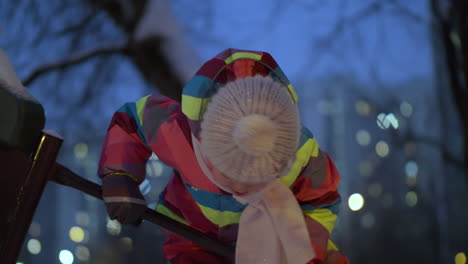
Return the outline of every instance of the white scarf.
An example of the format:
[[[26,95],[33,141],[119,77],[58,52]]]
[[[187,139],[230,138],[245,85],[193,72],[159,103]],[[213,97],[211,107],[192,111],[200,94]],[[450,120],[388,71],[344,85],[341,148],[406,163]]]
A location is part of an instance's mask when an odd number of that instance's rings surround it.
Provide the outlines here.
[[[244,204],[249,204],[242,213],[240,219],[236,250],[236,264],[304,264],[315,258],[315,252],[312,247],[302,211],[294,195],[288,187],[278,180],[274,180],[258,192],[250,193],[240,196],[232,195],[235,199]],[[192,134],[192,142],[196,157],[201,169],[212,182],[225,191],[233,193],[229,186],[224,186],[215,181],[211,172],[207,165],[207,161],[201,151],[200,141]]]

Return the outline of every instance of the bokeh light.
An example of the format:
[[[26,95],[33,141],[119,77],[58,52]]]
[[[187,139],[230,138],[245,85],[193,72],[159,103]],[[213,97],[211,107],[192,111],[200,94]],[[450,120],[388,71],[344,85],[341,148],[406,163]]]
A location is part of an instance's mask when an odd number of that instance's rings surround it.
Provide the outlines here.
[[[365,130],[361,129],[356,134],[356,140],[360,146],[365,146],[369,145],[370,141],[371,141],[371,137],[369,133]]]
[[[88,261],[90,257],[90,252],[88,248],[80,245],[76,247],[75,252],[76,257],[80,260],[84,262]]]
[[[74,260],[73,254],[68,250],[61,250],[59,254],[59,259],[62,264],[72,264]]]
[[[384,130],[389,128],[392,127],[395,129],[398,129],[399,125],[398,119],[397,119],[393,113],[388,114],[382,113],[381,113],[377,115],[376,122],[379,128],[384,129]]]
[[[71,240],[78,243],[83,242],[83,241],[85,238],[85,232],[82,228],[75,226],[76,227],[72,227],[69,231],[69,235]]]
[[[365,101],[361,100],[358,100],[355,104],[355,108],[357,113],[362,116],[369,116],[371,112],[371,107],[369,103]]]
[[[329,115],[333,113],[334,109],[333,103],[329,101],[325,100],[320,100],[317,104],[318,112],[324,115]]]
[[[388,144],[384,141],[380,141],[376,144],[375,148],[377,155],[383,158],[387,156],[388,156],[390,149]]]
[[[121,224],[116,220],[114,220],[108,219],[106,226],[106,228],[109,234],[116,236],[120,234],[121,232]]]
[[[349,208],[353,211],[357,211],[361,209],[364,205],[364,199],[362,195],[358,193],[354,193],[349,197],[348,202]]]
[[[371,183],[368,188],[368,192],[370,196],[375,198],[379,197],[382,193],[382,188],[381,184],[377,183]]]
[[[33,236],[31,237],[36,237],[40,236],[41,232],[41,228],[40,224],[36,222],[32,222],[30,226],[28,231],[29,235]]]
[[[411,191],[407,193],[405,197],[406,203],[408,206],[412,207],[416,206],[417,202],[418,202],[418,198],[417,194],[413,191]]]
[[[399,122],[395,115],[392,113],[391,113],[387,115],[386,118],[390,124],[394,129],[398,129],[399,127]]]
[[[387,129],[389,126],[390,125],[387,119],[386,120],[386,115],[385,113],[381,113],[377,115],[377,117],[376,122],[379,128],[383,129]]]
[[[122,237],[119,241],[119,245],[121,249],[127,252],[130,252],[133,248],[133,240],[129,237]]]
[[[459,33],[455,31],[450,31],[450,39],[454,45],[455,46],[458,48],[462,47],[461,46],[461,41]]]
[[[83,211],[77,211],[75,215],[75,220],[78,225],[84,226],[88,226],[90,221],[88,213]]]
[[[388,194],[384,194],[386,195],[383,195],[382,200],[382,206],[385,208],[389,208],[393,206],[393,199],[392,195]]]
[[[417,163],[414,161],[408,161],[405,165],[405,173],[407,176],[407,182],[408,186],[415,186],[417,181],[418,167]]]
[[[385,113],[381,113],[377,115],[376,122],[379,128],[384,129],[388,129],[390,125],[390,123],[388,119],[387,120],[386,115]]]
[[[373,214],[371,213],[365,213],[361,218],[361,224],[363,228],[369,229],[373,227],[375,223],[375,218]]]
[[[400,111],[403,116],[408,118],[412,115],[413,111],[413,109],[412,105],[405,101],[400,104]]]
[[[414,161],[407,161],[405,165],[405,172],[407,176],[416,176],[418,172],[418,166],[416,162]]]
[[[30,253],[34,255],[36,255],[40,253],[42,248],[41,246],[41,242],[39,240],[35,239],[29,239],[27,243],[27,248]]]
[[[75,157],[78,159],[82,159],[86,157],[88,153],[88,145],[85,143],[79,143],[75,145],[74,150]]]
[[[408,176],[407,178],[407,182],[406,180],[408,186],[411,187],[415,187],[417,184],[417,180],[416,176]]]
[[[367,161],[362,161],[359,165],[359,172],[362,176],[367,177],[368,177],[372,174],[373,168],[373,166],[371,162]]]
[[[466,264],[467,262],[467,258],[465,253],[464,252],[460,252],[456,254],[455,259],[455,264]]]
[[[417,146],[415,142],[409,141],[404,144],[404,150],[406,155],[410,157],[411,157],[415,156],[417,151]]]

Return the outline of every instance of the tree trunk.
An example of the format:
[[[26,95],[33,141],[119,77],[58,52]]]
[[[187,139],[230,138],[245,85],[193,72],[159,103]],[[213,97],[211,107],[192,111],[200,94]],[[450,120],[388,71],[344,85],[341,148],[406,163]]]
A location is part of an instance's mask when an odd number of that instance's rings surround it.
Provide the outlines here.
[[[461,85],[460,90],[461,88],[462,103],[461,112],[461,118],[463,126],[464,145],[464,159],[465,179],[468,186],[468,4],[466,0],[455,0],[454,9],[458,13],[456,16],[456,27],[458,28],[458,32],[460,40],[460,45],[462,77]]]
[[[465,0],[452,0],[448,2],[449,6],[445,6],[445,10],[441,8],[442,0],[431,0],[431,6],[435,22],[439,28],[438,33],[443,43],[443,55],[449,75],[451,97],[455,103],[456,109],[461,123],[463,140],[462,146],[463,148],[463,165],[465,182],[468,187],[468,95],[467,90],[468,70],[468,5]],[[453,38],[459,36],[459,43]]]
[[[151,83],[163,94],[180,102],[183,85],[186,83],[199,65],[198,58],[193,50],[184,40],[183,35],[183,31],[170,10],[169,2],[165,0],[137,0],[133,1],[129,0],[112,1],[102,0],[87,0],[93,5],[106,11],[119,26],[129,35],[130,47],[129,55],[136,66],[141,72],[144,77]]]

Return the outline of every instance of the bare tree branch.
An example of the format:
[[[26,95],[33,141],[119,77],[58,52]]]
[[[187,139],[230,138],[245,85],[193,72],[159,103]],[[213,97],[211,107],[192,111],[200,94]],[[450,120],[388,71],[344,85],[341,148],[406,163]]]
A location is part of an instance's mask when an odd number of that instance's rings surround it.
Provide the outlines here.
[[[35,79],[44,74],[53,70],[61,69],[84,62],[96,56],[102,55],[123,54],[128,54],[130,50],[128,44],[120,44],[118,45],[107,45],[95,48],[91,50],[78,53],[62,60],[55,62],[46,64],[41,66],[32,72],[29,76],[25,78],[22,82],[25,86],[27,86],[32,83]]]
[[[131,37],[144,13],[147,5],[148,0],[135,0],[129,1],[121,0],[117,1],[107,0],[84,0],[98,9],[106,11],[118,25],[120,25]]]
[[[379,18],[375,15],[386,13],[390,15],[397,15],[408,19],[412,22],[421,23],[425,21],[424,17],[410,9],[404,3],[406,2],[395,0],[381,1],[377,0],[371,1],[351,14],[346,14],[347,4],[356,4],[353,2],[348,3],[346,0],[341,0],[339,4],[340,4],[334,24],[329,32],[322,37],[318,38],[314,37],[310,40],[313,46],[311,50],[321,50],[318,53],[313,55],[315,63],[320,60],[320,56],[332,53],[335,55],[341,50],[342,50],[344,39],[347,33],[355,28],[364,20],[372,16]],[[356,42],[360,41],[359,36],[353,38]],[[321,2],[317,2],[316,7],[320,7]],[[408,27],[412,24],[407,23],[408,31],[412,34]],[[385,30],[377,29],[381,32],[385,32]],[[359,30],[355,30],[351,33],[359,32]]]
[[[294,1],[289,1],[290,4],[294,4],[300,6],[300,7],[313,12],[318,11],[316,10],[322,7],[323,7],[326,2],[327,1],[321,0],[316,0],[311,3],[309,1],[293,0]]]
[[[136,66],[150,82],[154,84],[161,93],[179,102],[181,101],[183,83],[177,75],[175,71],[167,57],[167,54],[164,53],[161,47],[164,44],[162,38],[158,37],[149,37],[133,45],[132,50],[131,57]]]
[[[412,20],[414,22],[420,23],[424,22],[424,19],[418,14],[414,12],[410,9],[406,7],[401,3],[397,0],[390,0],[389,2],[395,9],[395,14],[401,15]]]
[[[48,35],[50,31],[51,25],[52,23],[56,23],[57,18],[53,15],[49,14],[59,14],[63,13],[65,9],[69,8],[65,1],[61,1],[51,12],[40,12],[40,4],[36,1],[31,1],[28,9],[32,10],[31,14],[34,22],[39,25],[31,35],[31,39],[28,41],[32,46],[37,45],[42,42],[46,40]]]
[[[323,38],[316,41],[316,45],[320,48],[324,48],[334,46],[333,43],[335,43],[336,37],[344,34],[347,29],[347,25],[351,24],[355,24],[359,22],[365,18],[373,14],[382,8],[383,2],[373,2],[364,8],[360,10],[348,17],[343,16],[339,17],[332,30],[325,35],[327,36]]]
[[[93,101],[89,98],[96,98],[103,95],[98,94],[106,91],[102,89],[96,89],[105,78],[105,76],[112,73],[112,69],[108,69],[110,68],[105,66],[113,63],[108,60],[100,57],[97,62],[93,65],[93,69],[90,75],[87,76],[85,81],[83,81],[81,87],[82,87],[81,92],[77,97],[67,103],[70,105],[65,110],[63,114],[60,119],[60,122],[67,126],[71,126],[77,122],[83,122],[84,127],[92,127],[91,124],[92,124],[91,119],[81,118],[73,120],[70,119],[69,116],[75,115],[80,112],[80,110],[84,109]]]
[[[90,13],[85,16],[78,22],[77,23],[59,30],[56,34],[59,36],[69,33],[73,33],[75,34],[82,31],[95,20],[92,19],[94,18],[102,11],[99,9],[93,9]]]
[[[419,135],[415,135],[412,131],[408,131],[404,138],[405,138],[405,141],[412,141],[416,142],[420,144],[425,144],[433,147],[441,151],[442,157],[444,161],[457,167],[461,169],[464,169],[464,163],[462,159],[460,159],[447,149],[446,144],[442,141],[438,139],[427,136]]]

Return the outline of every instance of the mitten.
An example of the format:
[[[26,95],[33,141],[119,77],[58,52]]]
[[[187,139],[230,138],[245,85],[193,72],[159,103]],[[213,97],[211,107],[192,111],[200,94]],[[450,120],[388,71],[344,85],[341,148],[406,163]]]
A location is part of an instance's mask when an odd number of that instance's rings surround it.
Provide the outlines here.
[[[138,183],[128,175],[124,174],[111,174],[103,177],[102,191],[103,197],[110,219],[115,219],[124,224],[134,224],[139,222],[147,208],[146,201],[140,191]]]

